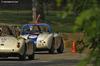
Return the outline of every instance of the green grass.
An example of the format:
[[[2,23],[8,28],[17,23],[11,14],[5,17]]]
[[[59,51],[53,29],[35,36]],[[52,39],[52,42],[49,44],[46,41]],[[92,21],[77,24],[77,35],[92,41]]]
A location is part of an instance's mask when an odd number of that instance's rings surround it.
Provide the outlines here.
[[[53,27],[53,30],[56,32],[72,32],[72,29],[74,25],[74,17],[70,16],[66,17],[64,14],[64,11],[48,11],[48,14],[46,16],[46,20],[50,22],[50,23]]]
[[[32,22],[32,11],[30,10],[0,10],[0,23],[6,23],[19,24],[23,24]],[[47,15],[45,19],[47,19],[43,22],[49,23],[51,25],[54,32],[67,32],[65,33],[69,32],[72,32],[73,25],[73,21],[70,21],[73,19],[71,17],[63,18],[59,15],[62,15],[63,12],[55,11],[49,11],[48,15],[46,14]]]
[[[14,11],[10,10],[1,10],[0,13],[0,23],[16,23],[14,24],[18,23],[16,24],[22,23],[20,24],[27,23],[30,21],[32,21],[32,17],[31,16],[32,12],[30,11],[25,11],[21,10],[23,11],[19,11],[13,10]]]

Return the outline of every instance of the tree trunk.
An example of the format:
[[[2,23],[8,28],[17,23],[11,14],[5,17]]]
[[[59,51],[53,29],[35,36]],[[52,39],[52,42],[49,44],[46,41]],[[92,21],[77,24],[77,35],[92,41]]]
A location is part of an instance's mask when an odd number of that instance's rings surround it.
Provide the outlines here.
[[[33,20],[33,22],[35,22],[38,16],[39,14],[40,16],[41,17],[37,20],[40,22],[44,20],[44,15],[43,2],[45,1],[41,0],[32,0],[32,8],[33,16],[32,14]]]

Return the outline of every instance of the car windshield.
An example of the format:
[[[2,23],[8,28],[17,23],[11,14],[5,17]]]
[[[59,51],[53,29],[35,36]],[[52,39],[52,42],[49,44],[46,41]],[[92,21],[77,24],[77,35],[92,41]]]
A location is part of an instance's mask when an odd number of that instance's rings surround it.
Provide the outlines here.
[[[48,27],[46,26],[40,26],[34,25],[36,26],[24,27],[22,31],[25,35],[25,33],[31,34],[29,33],[39,33],[44,32],[48,32]]]
[[[16,31],[15,33],[16,29],[14,29],[14,27],[4,25],[0,25],[0,36],[10,36],[8,35],[16,36]]]

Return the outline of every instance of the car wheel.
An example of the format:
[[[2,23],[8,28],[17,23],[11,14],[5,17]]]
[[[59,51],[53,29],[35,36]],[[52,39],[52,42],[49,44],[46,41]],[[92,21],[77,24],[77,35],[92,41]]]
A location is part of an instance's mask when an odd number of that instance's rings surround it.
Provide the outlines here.
[[[49,49],[49,53],[52,54],[54,54],[55,50],[54,46],[55,42],[55,39],[53,37],[51,48]]]
[[[26,44],[23,49],[24,51],[22,52],[24,53],[19,56],[19,60],[25,60],[26,56],[26,48],[27,50],[26,46]]]
[[[33,53],[33,54],[28,56],[29,60],[34,60],[35,58],[35,53]]]
[[[35,59],[35,55],[36,45],[33,45],[33,54],[28,56],[29,60],[34,60]]]
[[[58,49],[57,50],[58,53],[63,53],[64,49],[64,44],[63,39],[61,39],[61,43]]]

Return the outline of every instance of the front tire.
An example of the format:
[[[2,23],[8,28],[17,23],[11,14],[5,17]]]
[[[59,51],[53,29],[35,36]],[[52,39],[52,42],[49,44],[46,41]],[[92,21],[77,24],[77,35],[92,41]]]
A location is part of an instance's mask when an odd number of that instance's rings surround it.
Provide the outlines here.
[[[28,56],[29,60],[34,60],[35,58],[35,53],[33,53],[33,54]]]
[[[61,39],[61,43],[58,49],[57,50],[58,53],[63,53],[64,49],[64,44],[63,39]]]
[[[55,50],[54,46],[55,42],[55,39],[53,37],[51,48],[49,50],[49,54],[54,54]]]
[[[33,45],[33,54],[28,56],[29,60],[34,60],[35,59],[35,55],[36,45]]]
[[[27,47],[26,49],[26,43],[23,49],[23,55],[22,53],[19,57],[19,60],[25,60],[26,58],[26,51]]]

